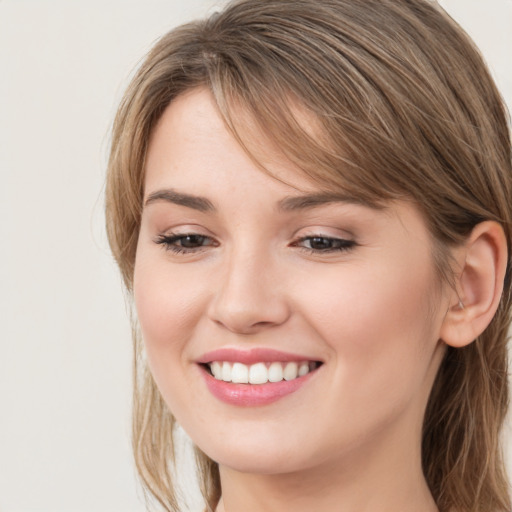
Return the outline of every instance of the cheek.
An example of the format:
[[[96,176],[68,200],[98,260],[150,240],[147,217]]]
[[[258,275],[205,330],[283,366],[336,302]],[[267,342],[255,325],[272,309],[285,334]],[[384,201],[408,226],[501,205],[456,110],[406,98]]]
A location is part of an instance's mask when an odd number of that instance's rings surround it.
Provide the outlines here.
[[[170,265],[168,261],[161,261],[153,256],[147,258],[142,250],[136,262],[134,277],[134,298],[139,323],[144,343],[148,366],[156,384],[170,409],[176,414],[185,417],[191,398],[191,385],[187,371],[190,366],[190,341],[194,336],[204,310],[204,301],[207,294],[205,288],[207,284],[204,280],[191,280],[187,273]]]
[[[360,341],[356,345],[377,343],[387,331],[408,332],[415,331],[428,323],[427,319],[433,298],[434,290],[432,284],[433,276],[421,269],[416,273],[412,268],[410,272],[400,269],[361,269],[360,271],[352,269],[322,278],[323,286],[318,286],[318,281],[310,286],[306,285],[301,293],[303,297],[307,295],[308,305],[305,309],[310,311],[310,316],[320,329],[330,331],[330,339],[338,339],[337,334],[351,338],[358,337]],[[360,337],[366,332],[368,336]]]
[[[353,268],[339,279],[332,278],[323,280],[325,286],[309,297],[308,307],[303,307],[309,328],[315,329],[311,335],[325,342],[330,352],[327,378],[328,388],[324,394],[330,397],[323,406],[318,404],[317,416],[332,418],[318,435],[332,439],[332,428],[342,429],[337,439],[333,439],[333,450],[346,448],[345,442],[348,438],[356,443],[379,433],[384,426],[400,420],[412,436],[421,429],[423,411],[439,362],[436,356],[437,339],[434,322],[428,312],[435,293],[432,276],[427,272],[397,269],[393,270],[375,267],[372,271],[356,272]]]
[[[434,275],[428,264],[419,264],[415,268],[375,266],[363,269],[353,269],[322,280],[325,285],[309,298],[306,313],[309,323],[329,346],[336,361],[338,389],[345,389],[359,383],[360,396],[381,396],[383,390],[392,388],[401,393],[421,384],[428,371],[430,361],[437,344],[437,320],[431,316],[431,307],[435,294]],[[354,397],[359,394],[355,389]]]
[[[197,281],[192,284],[185,273],[173,270],[167,262],[160,263],[154,259],[146,261],[143,252],[136,261],[134,277],[134,296],[137,315],[143,336],[150,365],[156,367],[155,361],[170,362],[178,360],[186,356],[183,352],[203,309],[204,291]]]

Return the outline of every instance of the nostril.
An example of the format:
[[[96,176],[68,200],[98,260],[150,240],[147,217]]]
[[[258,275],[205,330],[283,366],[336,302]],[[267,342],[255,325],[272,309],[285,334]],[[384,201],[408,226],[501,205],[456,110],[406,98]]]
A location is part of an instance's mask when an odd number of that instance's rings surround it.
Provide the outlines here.
[[[252,321],[253,319],[248,316],[244,317],[241,313],[236,315],[225,315],[221,318],[214,319],[214,322],[219,326],[235,334],[245,336],[254,334],[277,325],[281,325],[281,322],[265,321]]]
[[[229,272],[223,278],[218,289],[211,299],[208,310],[209,318],[233,333],[242,334],[252,334],[281,324],[287,320],[290,314],[289,304],[284,293],[275,284],[274,274],[267,269],[263,273],[263,262],[239,258],[236,263],[229,267]]]

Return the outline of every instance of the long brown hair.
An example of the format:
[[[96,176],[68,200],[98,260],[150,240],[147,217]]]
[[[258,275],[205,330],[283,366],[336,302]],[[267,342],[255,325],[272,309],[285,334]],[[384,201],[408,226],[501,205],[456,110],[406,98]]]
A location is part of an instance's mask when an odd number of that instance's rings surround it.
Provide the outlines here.
[[[127,90],[114,123],[106,193],[107,227],[110,243],[127,288],[130,293],[142,207],[145,157],[151,132],[166,106],[181,93],[196,87],[209,88],[228,127],[246,149],[251,153],[250,121],[260,127],[303,172],[325,187],[341,189],[374,204],[402,197],[412,199],[422,211],[436,244],[434,257],[441,277],[450,279],[449,248],[462,243],[475,225],[486,219],[502,223],[510,252],[512,237],[512,193],[511,146],[504,105],[479,52],[461,28],[437,5],[426,0],[241,0],[205,20],[181,26],[163,37],[152,49]],[[465,349],[448,348],[429,399],[423,429],[423,466],[428,484],[441,512],[510,512],[511,507],[499,436],[508,405],[506,340],[511,308],[511,264],[509,255],[504,291],[497,313],[485,332]],[[137,468],[148,491],[169,511],[178,509],[173,480],[173,420],[145,365],[141,340],[134,325],[134,394],[133,443]],[[203,494],[210,510],[214,509],[221,493],[217,464],[198,451],[198,465]],[[296,118],[297,104],[314,118],[319,130],[313,138]]]

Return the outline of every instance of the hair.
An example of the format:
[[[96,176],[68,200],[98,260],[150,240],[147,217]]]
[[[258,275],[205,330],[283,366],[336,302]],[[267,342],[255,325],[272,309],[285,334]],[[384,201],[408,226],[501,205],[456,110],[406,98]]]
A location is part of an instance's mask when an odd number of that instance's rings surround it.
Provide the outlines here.
[[[486,331],[463,349],[448,348],[436,378],[425,413],[422,444],[422,465],[429,486],[440,512],[510,512],[511,504],[499,437],[508,406],[507,334],[511,305],[512,178],[510,137],[505,106],[481,56],[469,37],[436,3],[421,0],[241,0],[206,19],[178,27],[160,39],[147,56],[127,89],[114,122],[106,190],[107,234],[127,290],[131,294],[144,191],[144,166],[150,136],[164,109],[180,94],[202,86],[210,91],[227,126],[251,156],[251,131],[260,130],[307,176],[329,190],[342,190],[375,205],[402,198],[412,200],[423,214],[434,241],[434,260],[442,278],[450,280],[449,249],[463,243],[476,224],[488,219],[502,224],[509,250],[504,288],[498,310]],[[166,406],[145,364],[141,338],[134,324],[134,370],[133,445],[137,469],[147,490],[168,511],[179,510],[173,479],[173,416]],[[197,449],[197,464],[202,492],[210,512],[221,497],[218,465]],[[297,114],[299,108],[315,121],[315,135],[306,129]]]

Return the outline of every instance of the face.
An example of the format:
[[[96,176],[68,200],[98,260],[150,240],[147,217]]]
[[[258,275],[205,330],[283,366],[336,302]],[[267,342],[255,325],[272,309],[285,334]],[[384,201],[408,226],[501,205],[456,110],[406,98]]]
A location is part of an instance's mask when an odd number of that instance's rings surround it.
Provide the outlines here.
[[[200,448],[223,466],[249,472],[284,473],[353,461],[370,450],[385,452],[391,445],[418,451],[424,407],[443,352],[438,337],[447,305],[432,263],[430,233],[414,205],[398,201],[381,210],[358,204],[342,194],[328,195],[305,178],[268,145],[264,161],[274,177],[261,171],[226,130],[207,91],[195,90],[179,97],[166,109],[151,138],[147,159],[144,208],[135,264],[134,296],[151,372],[173,415]]]

